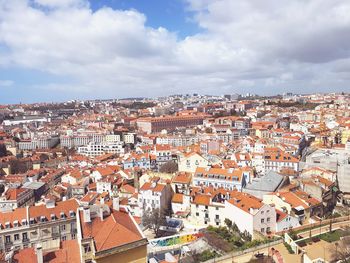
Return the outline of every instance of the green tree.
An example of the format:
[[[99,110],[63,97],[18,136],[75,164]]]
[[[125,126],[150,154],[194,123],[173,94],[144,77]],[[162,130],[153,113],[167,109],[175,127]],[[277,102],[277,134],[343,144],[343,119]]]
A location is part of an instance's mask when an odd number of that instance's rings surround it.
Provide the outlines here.
[[[144,226],[149,228],[152,229],[156,237],[159,237],[160,231],[161,226],[164,226],[166,224],[166,220],[163,212],[160,211],[160,209],[156,208],[152,210],[143,211],[145,212],[144,213],[142,219],[142,223]]]

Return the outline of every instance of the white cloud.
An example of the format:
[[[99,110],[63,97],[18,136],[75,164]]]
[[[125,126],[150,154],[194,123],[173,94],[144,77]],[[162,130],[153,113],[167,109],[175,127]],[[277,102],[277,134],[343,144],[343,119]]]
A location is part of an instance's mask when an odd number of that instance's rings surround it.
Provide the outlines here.
[[[262,2],[250,0],[216,0],[208,1],[188,0],[189,7],[195,14],[194,20],[203,28],[204,32],[181,39],[164,28],[153,28],[145,26],[146,16],[135,10],[114,10],[110,8],[103,8],[93,12],[85,0],[34,0],[37,4],[53,8],[48,12],[24,0],[0,0],[0,45],[6,46],[9,52],[4,55],[0,51],[1,65],[42,70],[73,81],[69,83],[61,84],[50,83],[46,88],[55,91],[73,91],[95,95],[97,89],[102,96],[152,96],[183,92],[217,93],[232,92],[251,92],[259,88],[258,93],[275,93],[277,87],[282,90],[305,91],[305,87],[342,89],[350,70],[350,2],[343,0],[298,1],[276,0],[269,0]]]
[[[11,80],[1,80],[0,78],[0,87],[8,87],[13,86],[14,82]]]
[[[84,0],[34,0],[35,3],[39,5],[51,8],[58,8],[76,6],[88,6],[88,3]]]

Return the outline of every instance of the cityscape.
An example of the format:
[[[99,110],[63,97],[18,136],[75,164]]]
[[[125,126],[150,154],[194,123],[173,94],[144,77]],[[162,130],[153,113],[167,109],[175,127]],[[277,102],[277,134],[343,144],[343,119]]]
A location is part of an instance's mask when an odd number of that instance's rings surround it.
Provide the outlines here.
[[[301,1],[267,1],[263,4],[250,0],[146,0],[0,0],[0,263],[269,263],[350,263],[350,43],[350,3],[343,0]]]

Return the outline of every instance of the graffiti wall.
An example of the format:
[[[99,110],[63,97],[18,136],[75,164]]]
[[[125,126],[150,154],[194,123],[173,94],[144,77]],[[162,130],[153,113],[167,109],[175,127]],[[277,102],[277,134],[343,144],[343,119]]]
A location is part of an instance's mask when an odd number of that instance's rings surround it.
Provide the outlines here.
[[[201,233],[192,233],[190,234],[179,235],[162,238],[150,240],[149,241],[150,246],[155,247],[163,247],[175,245],[182,245],[193,242],[194,241],[202,237],[204,235]]]

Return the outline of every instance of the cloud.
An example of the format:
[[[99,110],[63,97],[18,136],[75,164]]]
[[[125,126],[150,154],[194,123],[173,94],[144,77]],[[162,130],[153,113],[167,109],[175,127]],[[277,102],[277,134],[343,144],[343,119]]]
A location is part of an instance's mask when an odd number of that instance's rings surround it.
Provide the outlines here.
[[[68,98],[70,90],[88,97],[98,96],[106,97],[155,96],[181,92],[185,93],[192,92],[220,94],[224,92],[254,92],[264,94],[274,93],[287,90],[298,92],[317,90],[345,90],[350,68],[350,2],[343,0],[296,1],[278,0],[269,0],[262,2],[250,0],[213,0],[209,1],[187,0],[187,7],[194,16],[192,20],[204,29],[203,32],[180,39],[176,34],[162,27],[156,28],[146,26],[147,17],[136,10],[116,10],[106,7],[93,11],[86,0],[35,0],[35,4],[25,0],[0,0],[0,46],[6,46],[6,53],[0,51],[1,66],[25,68],[43,71],[72,81],[69,83],[49,83],[45,88],[61,94]]]
[[[88,6],[88,4],[86,1],[82,0],[34,0],[34,4],[35,3],[42,6],[52,8],[62,8],[74,6]]]
[[[0,87],[9,87],[14,85],[14,82],[11,80],[1,80],[0,78]]]

